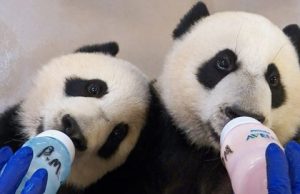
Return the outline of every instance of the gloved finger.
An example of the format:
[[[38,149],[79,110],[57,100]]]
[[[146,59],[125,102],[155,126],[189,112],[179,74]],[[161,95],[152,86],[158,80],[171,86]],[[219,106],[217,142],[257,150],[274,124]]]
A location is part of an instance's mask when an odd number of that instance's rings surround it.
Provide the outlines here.
[[[267,173],[268,190],[269,194],[291,194],[290,181],[289,179],[288,164],[286,157],[282,149],[276,144],[272,143],[267,148],[266,153]]]
[[[285,149],[286,155],[288,160],[290,177],[291,181],[292,193],[300,193],[300,145],[294,141],[292,141],[287,144]]]
[[[26,183],[23,190],[22,190],[21,194],[42,194],[45,192],[48,176],[47,170],[43,169],[40,169],[36,171],[32,176]]]
[[[29,147],[24,147],[19,150],[10,158],[1,175],[0,180],[0,193],[3,194],[10,194],[15,193],[16,190],[20,184],[27,171],[29,167],[33,156],[33,152],[31,148]]]
[[[6,146],[0,149],[0,171],[7,162],[9,159],[13,154],[13,152],[10,147]]]

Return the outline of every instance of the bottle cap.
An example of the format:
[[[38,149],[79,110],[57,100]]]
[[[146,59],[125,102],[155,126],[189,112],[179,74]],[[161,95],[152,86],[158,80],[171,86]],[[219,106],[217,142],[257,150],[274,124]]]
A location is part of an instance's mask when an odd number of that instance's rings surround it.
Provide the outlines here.
[[[221,133],[220,142],[222,146],[224,140],[227,135],[231,130],[239,125],[247,123],[251,123],[262,124],[259,121],[251,117],[241,116],[243,117],[238,117],[228,122],[223,129]]]
[[[75,153],[75,147],[72,141],[67,135],[60,131],[56,130],[47,130],[37,135],[36,137],[50,137],[54,138],[58,140],[63,144],[64,144],[68,151],[70,155],[71,161],[71,163],[74,159]]]

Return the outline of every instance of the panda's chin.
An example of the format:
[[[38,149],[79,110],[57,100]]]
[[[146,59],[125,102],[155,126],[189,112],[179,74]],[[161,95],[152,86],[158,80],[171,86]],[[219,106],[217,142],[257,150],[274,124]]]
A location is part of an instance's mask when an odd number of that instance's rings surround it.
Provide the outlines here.
[[[207,123],[207,127],[209,130],[213,138],[215,138],[218,143],[220,143],[220,136],[222,131],[225,126],[230,120],[229,118],[222,114],[216,114],[217,116],[213,118],[209,119],[209,121]]]
[[[217,131],[210,123],[206,123],[205,125],[205,129],[207,133],[207,136],[209,136],[205,139],[203,140],[206,142],[206,146],[211,147],[213,147],[217,152],[220,148],[220,136],[217,132]]]
[[[218,122],[209,122],[206,124],[206,128],[209,132],[209,146],[213,147],[214,148],[219,151],[220,149],[220,135],[222,131],[222,130],[227,123],[229,121],[220,121]]]

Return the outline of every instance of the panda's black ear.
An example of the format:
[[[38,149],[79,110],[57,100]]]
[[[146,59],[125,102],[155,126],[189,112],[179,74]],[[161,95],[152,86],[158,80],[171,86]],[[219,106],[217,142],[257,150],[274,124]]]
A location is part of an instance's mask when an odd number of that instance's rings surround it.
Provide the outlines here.
[[[189,11],[190,12],[186,13],[179,23],[176,28],[173,32],[173,38],[175,39],[179,38],[184,34],[199,20],[205,17],[210,15],[206,6],[203,2],[200,1],[194,5]]]
[[[289,38],[293,44],[296,49],[298,55],[299,63],[300,61],[300,29],[298,25],[296,24],[292,24],[287,26],[283,29],[283,31]]]
[[[115,42],[107,42],[109,43],[98,44],[88,45],[81,47],[74,52],[91,53],[101,53],[108,54],[114,56],[118,53],[119,49],[119,47],[117,43]]]

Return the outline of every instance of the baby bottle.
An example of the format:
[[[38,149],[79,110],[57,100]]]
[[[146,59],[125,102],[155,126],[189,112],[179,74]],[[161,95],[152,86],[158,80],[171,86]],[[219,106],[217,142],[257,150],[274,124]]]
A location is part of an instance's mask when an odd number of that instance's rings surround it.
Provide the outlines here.
[[[59,188],[62,183],[66,180],[70,172],[75,153],[75,149],[73,144],[71,140],[68,136],[61,132],[56,130],[47,130],[32,138],[27,141],[23,146],[23,147],[27,146],[32,148],[33,152],[33,158],[27,173],[15,194],[20,194],[26,182],[32,175],[37,169],[43,168],[47,170],[48,174],[48,179],[45,194],[55,194]]]
[[[225,166],[230,177],[233,189],[235,194],[267,194],[267,179],[266,164],[265,153],[267,146],[271,143],[275,143],[282,147],[273,131],[265,126],[255,119],[248,117],[238,117],[227,123],[222,131],[220,143],[221,143],[221,158]]]

